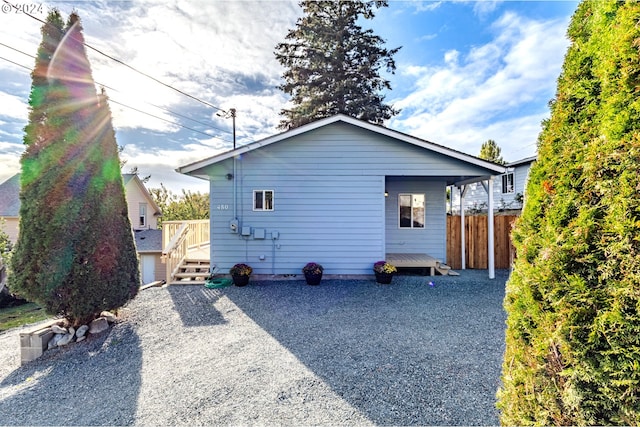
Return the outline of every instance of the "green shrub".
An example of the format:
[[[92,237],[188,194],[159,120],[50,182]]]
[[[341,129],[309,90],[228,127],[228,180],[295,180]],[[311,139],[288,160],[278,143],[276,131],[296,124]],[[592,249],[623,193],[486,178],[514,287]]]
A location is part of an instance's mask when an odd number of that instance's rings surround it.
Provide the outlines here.
[[[129,221],[114,132],[106,97],[97,94],[84,47],[82,31],[78,16],[73,12],[65,28],[59,13],[55,10],[50,13],[42,30],[43,37],[33,73],[29,122],[25,129],[26,150],[22,157],[20,227],[19,237],[12,256],[9,283],[12,292],[37,303],[49,313],[65,315],[73,324],[84,323],[96,317],[101,311],[116,309],[135,296],[139,287],[139,271],[131,227]]]
[[[539,141],[538,159],[531,170],[524,209],[513,234],[518,257],[506,289],[505,308],[508,314],[502,386],[498,393],[501,422],[506,425],[577,425],[640,424],[640,150],[640,25],[640,3],[592,0],[580,3],[568,31],[571,44],[566,56],[549,120],[545,122]]]

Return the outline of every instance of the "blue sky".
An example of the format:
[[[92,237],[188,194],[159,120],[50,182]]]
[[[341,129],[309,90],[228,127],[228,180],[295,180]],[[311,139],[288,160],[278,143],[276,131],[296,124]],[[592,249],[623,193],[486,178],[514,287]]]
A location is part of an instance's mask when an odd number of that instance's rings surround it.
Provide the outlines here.
[[[569,1],[390,1],[388,7],[379,10],[374,20],[362,23],[386,40],[387,48],[403,47],[396,56],[397,73],[387,76],[393,89],[386,94],[386,101],[403,110],[385,126],[477,156],[483,141],[496,140],[506,161],[513,161],[534,155],[541,121],[549,115],[548,102],[553,96],[568,43],[565,31],[578,2]],[[163,82],[223,110],[236,107],[238,146],[278,133],[279,111],[288,104],[287,96],[277,89],[283,70],[273,56],[274,49],[302,14],[296,1],[206,1],[184,0],[177,2],[131,0],[127,1],[19,2],[7,0],[43,20],[51,7],[57,7],[65,17],[74,9],[79,12],[88,44]],[[208,193],[208,182],[175,173],[174,168],[229,150],[232,146],[231,119],[217,116],[218,110],[176,92],[90,49],[88,53],[95,81],[108,87],[118,144],[124,147],[123,157],[127,162],[124,172],[136,165],[143,175],[152,175],[148,187],[159,187],[161,182],[177,194],[183,189]],[[0,3],[0,72],[0,182],[20,171],[23,127],[26,123],[33,57],[40,42],[41,23]]]

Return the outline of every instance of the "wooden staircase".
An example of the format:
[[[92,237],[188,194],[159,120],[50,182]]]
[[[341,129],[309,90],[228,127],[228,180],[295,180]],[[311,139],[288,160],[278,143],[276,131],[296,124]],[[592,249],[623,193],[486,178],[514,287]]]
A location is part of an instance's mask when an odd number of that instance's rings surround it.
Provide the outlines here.
[[[177,271],[172,278],[171,285],[201,285],[205,283],[206,278],[210,273],[210,261],[205,259],[185,258],[179,266]]]
[[[166,283],[170,285],[201,285],[205,283],[205,279],[209,276],[211,268],[209,257],[209,220],[192,220],[188,221],[166,221],[162,223],[163,237],[163,246],[162,259],[166,267]]]

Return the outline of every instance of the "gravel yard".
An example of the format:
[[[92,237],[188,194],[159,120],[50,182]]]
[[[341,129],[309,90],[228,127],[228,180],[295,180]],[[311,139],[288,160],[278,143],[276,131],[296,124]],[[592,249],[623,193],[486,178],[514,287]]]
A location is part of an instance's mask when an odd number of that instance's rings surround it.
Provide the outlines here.
[[[486,271],[466,270],[457,276],[395,276],[392,285],[377,285],[374,280],[323,280],[320,286],[308,286],[301,280],[252,282],[245,288],[206,289],[200,285],[146,289],[120,313],[121,321],[104,333],[61,349],[48,351],[39,359],[20,367],[18,329],[0,334],[0,425],[427,425],[498,425],[495,395],[498,387],[504,344],[505,314],[502,307],[507,271],[496,271],[496,280],[488,280]]]

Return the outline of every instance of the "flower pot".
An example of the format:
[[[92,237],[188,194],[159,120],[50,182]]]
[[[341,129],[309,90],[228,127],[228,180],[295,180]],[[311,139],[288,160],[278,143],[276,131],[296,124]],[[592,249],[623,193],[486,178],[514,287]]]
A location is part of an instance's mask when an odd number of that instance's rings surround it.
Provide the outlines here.
[[[318,274],[313,274],[305,273],[305,278],[308,285],[319,285],[321,281],[322,277],[322,273]]]
[[[235,286],[245,286],[248,284],[250,276],[246,275],[232,275],[232,279]]]
[[[391,273],[385,273],[375,272],[376,281],[381,284],[390,284],[394,275]]]

